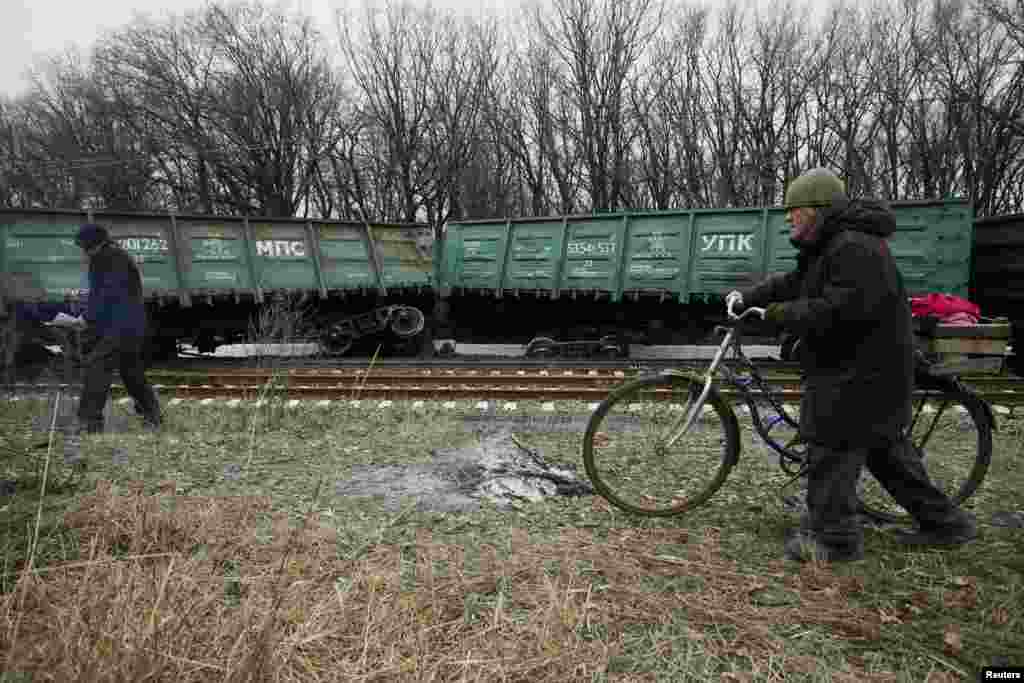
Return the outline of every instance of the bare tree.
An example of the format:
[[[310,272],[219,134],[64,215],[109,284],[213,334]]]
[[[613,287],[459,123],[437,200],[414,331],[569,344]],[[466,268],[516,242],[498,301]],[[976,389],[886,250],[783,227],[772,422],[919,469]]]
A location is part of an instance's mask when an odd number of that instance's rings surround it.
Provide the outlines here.
[[[151,202],[152,169],[146,144],[125,127],[117,114],[116,105],[93,77],[89,64],[74,53],[53,59],[44,67],[36,70],[32,79],[33,87],[22,101],[24,132],[21,140],[25,170],[23,177],[27,184],[24,189],[31,204],[69,207],[88,206],[122,209],[142,209]]]
[[[554,0],[554,17],[550,21],[537,12],[535,25],[564,69],[561,85],[563,98],[572,108],[572,116],[576,123],[574,142],[582,152],[587,174],[587,189],[593,210],[610,209],[623,205],[623,197],[629,184],[628,159],[635,134],[631,122],[627,85],[642,64],[647,46],[659,27],[663,10],[654,0]]]
[[[655,39],[650,52],[651,66],[637,79],[629,90],[630,103],[637,135],[637,183],[642,189],[645,201],[657,209],[669,209],[675,200],[680,185],[686,185],[692,190],[692,183],[685,182],[694,178],[691,153],[699,144],[694,124],[694,106],[699,107],[700,94],[694,57],[704,38],[704,10],[695,10],[682,17],[673,16],[674,30]]]
[[[701,123],[714,164],[715,187],[713,201],[717,206],[733,206],[744,203],[742,184],[737,172],[741,160],[740,153],[743,121],[742,114],[742,69],[740,53],[743,36],[742,20],[738,10],[733,4],[720,10],[716,33],[704,55],[702,75],[705,106]]]
[[[358,33],[352,29],[353,20],[345,21],[342,33],[342,43],[349,71],[359,96],[359,114],[364,132],[382,145],[373,152],[381,152],[386,165],[383,174],[375,175],[372,181],[395,192],[398,205],[396,218],[413,222],[421,212],[427,172],[430,118],[431,114],[430,79],[436,52],[443,37],[436,31],[436,15],[433,11],[416,9],[412,5],[388,3],[380,12],[369,8],[357,26]],[[378,208],[392,215],[385,203]],[[361,206],[364,211],[372,207]]]
[[[747,185],[754,190],[747,195],[749,204],[771,205],[781,197],[780,187],[787,173],[793,169],[798,147],[802,142],[797,127],[801,113],[817,79],[822,63],[830,61],[829,56],[819,60],[820,45],[811,39],[804,27],[808,21],[807,13],[799,14],[789,1],[766,16],[759,16],[754,26],[743,71],[750,70],[749,82],[735,97],[742,122],[742,139]]]
[[[12,101],[5,97],[0,97],[0,207],[14,207],[21,204],[20,189],[22,182],[18,175],[18,167],[21,150],[20,139],[22,135],[22,129],[16,108]]]
[[[1024,49],[1024,0],[980,0],[980,11],[984,12],[996,23],[1002,25],[1010,36],[1023,51]]]
[[[136,21],[101,40],[89,59],[64,54],[36,73],[32,90],[19,100],[0,102],[0,203],[9,206],[104,207],[428,221],[438,229],[450,218],[654,208],[774,205],[788,180],[811,165],[828,165],[845,175],[850,192],[898,199],[968,195],[979,214],[1024,209],[1024,0],[881,0],[869,8],[835,5],[816,26],[800,4],[783,0],[758,14],[744,14],[734,2],[715,9],[670,7],[661,0],[555,0],[549,9],[526,11],[522,25],[464,20],[401,0],[348,16],[340,28],[342,67],[336,69],[311,21],[249,0],[236,4],[214,4],[167,21]]]
[[[676,39],[665,47],[681,57],[675,69],[666,68],[663,73],[671,77],[670,88],[663,97],[654,97],[655,106],[663,109],[668,126],[667,132],[670,156],[665,171],[669,176],[663,186],[675,179],[673,194],[656,199],[656,206],[670,207],[680,203],[684,206],[708,206],[714,203],[716,163],[707,125],[711,105],[710,94],[704,81],[705,55],[706,44],[709,39],[709,13],[705,10],[691,10],[684,16],[675,32]]]
[[[150,139],[160,179],[167,187],[174,207],[182,211],[214,212],[223,202],[215,183],[213,170],[218,162],[214,115],[214,105],[218,96],[215,85],[216,45],[203,38],[201,13],[189,13],[178,19],[159,24],[139,21],[111,35],[98,46],[94,57],[98,77],[118,104],[122,120],[139,135]]]
[[[431,103],[431,125],[428,130],[431,173],[424,194],[424,206],[428,224],[440,226],[451,216],[463,217],[465,170],[471,165],[471,154],[483,152],[482,136],[486,99],[491,92],[488,86],[494,80],[499,63],[496,25],[490,24],[456,24],[449,16],[439,22],[439,34],[445,37],[438,47],[436,68],[427,73]]]
[[[877,134],[881,119],[870,114],[878,95],[877,83],[870,72],[869,63],[872,46],[864,13],[853,8],[839,8],[830,15],[823,28],[823,38],[829,45],[821,51],[821,70],[814,82],[813,106],[805,109],[806,155],[802,167],[828,165],[840,170],[846,180],[848,192],[854,196],[864,193],[873,193],[875,181],[867,169],[872,151],[872,142]],[[801,168],[793,167],[790,174],[795,175]]]
[[[537,216],[550,213],[553,207],[552,187],[559,198],[560,211],[571,211],[575,202],[576,188],[573,180],[574,150],[564,134],[565,128],[557,125],[558,81],[560,77],[551,47],[540,40],[530,39],[512,53],[504,78],[504,97],[495,97],[496,107],[492,110],[490,121],[500,141],[514,162],[527,198],[522,209]]]
[[[878,120],[881,137],[879,145],[880,166],[876,171],[880,180],[879,187],[884,197],[891,199],[902,199],[904,147],[906,140],[906,121],[908,105],[914,92],[918,90],[925,73],[926,56],[919,48],[922,32],[922,20],[917,0],[905,0],[896,11],[872,13],[868,29],[869,35],[875,38],[868,62],[871,76],[878,88],[875,116]]]
[[[228,190],[238,211],[291,216],[308,198],[317,165],[326,152],[334,147],[333,129],[334,109],[339,96],[329,63],[318,47],[322,40],[309,19],[287,19],[279,10],[271,11],[258,4],[240,4],[226,8],[210,7],[203,26],[205,38],[218,47],[224,66],[215,73],[215,86],[219,95],[214,105],[220,138],[226,143],[225,159],[217,165],[217,174]]]
[[[958,0],[946,0],[935,5],[935,41],[934,64],[945,95],[950,103],[951,124],[955,128],[962,166],[961,186],[973,201],[977,212],[983,215],[1007,209],[1001,194],[1009,170],[1020,167],[1019,160],[1024,148],[1024,138],[1016,122],[1024,119],[1024,69],[1020,68],[1021,49],[1003,26],[984,14],[972,13]]]

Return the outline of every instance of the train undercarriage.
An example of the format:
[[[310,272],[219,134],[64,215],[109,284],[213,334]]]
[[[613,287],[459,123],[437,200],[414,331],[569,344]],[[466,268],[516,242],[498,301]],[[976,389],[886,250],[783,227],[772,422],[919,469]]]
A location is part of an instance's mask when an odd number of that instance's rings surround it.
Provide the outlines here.
[[[519,344],[527,358],[628,358],[633,345],[687,346],[717,344],[712,329],[722,322],[721,302],[682,303],[654,298],[612,303],[599,297],[567,296],[557,299],[531,296],[496,298],[485,294],[464,294],[443,299],[421,292],[397,292],[387,298],[372,294],[334,298],[273,296],[263,302],[223,300],[196,301],[189,308],[175,304],[149,306],[149,336],[146,346],[147,363],[173,361],[190,345],[197,355],[214,354],[220,346],[239,344],[309,344],[310,354],[324,358],[369,357],[425,357],[454,355],[462,344]],[[29,366],[51,363],[62,355],[51,349],[69,344],[66,333],[42,325],[40,320],[20,320],[10,317],[0,320],[0,367]],[[747,330],[748,342],[779,344],[778,330],[764,326]],[[1009,356],[1006,366],[1014,374],[1024,374],[1024,363],[1016,356]],[[1014,337],[1024,326],[1019,320],[1013,326]]]

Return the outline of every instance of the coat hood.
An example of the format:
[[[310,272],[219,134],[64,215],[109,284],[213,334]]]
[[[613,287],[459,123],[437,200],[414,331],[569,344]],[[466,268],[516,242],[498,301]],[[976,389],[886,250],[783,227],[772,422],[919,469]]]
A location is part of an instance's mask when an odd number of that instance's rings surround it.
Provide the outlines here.
[[[895,218],[887,202],[880,200],[851,200],[841,199],[833,202],[832,206],[818,210],[815,237],[812,243],[793,243],[797,247],[803,249],[811,249],[823,246],[835,235],[845,230],[860,232],[888,239],[896,230]]]

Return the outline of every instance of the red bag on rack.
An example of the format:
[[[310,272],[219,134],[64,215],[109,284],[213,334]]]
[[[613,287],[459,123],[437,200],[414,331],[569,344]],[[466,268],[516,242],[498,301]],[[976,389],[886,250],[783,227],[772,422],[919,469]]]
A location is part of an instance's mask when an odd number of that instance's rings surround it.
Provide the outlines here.
[[[966,320],[963,314],[973,317],[975,323],[980,317],[980,310],[979,306],[963,298],[951,295],[938,293],[931,293],[921,297],[914,297],[910,299],[913,317],[933,317],[942,321],[956,316],[958,322]]]

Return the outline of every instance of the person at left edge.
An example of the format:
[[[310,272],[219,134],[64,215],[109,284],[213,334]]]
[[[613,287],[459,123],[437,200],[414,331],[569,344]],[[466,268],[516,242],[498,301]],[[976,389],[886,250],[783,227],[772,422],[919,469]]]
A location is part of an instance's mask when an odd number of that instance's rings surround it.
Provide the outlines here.
[[[143,356],[146,320],[140,271],[133,258],[112,240],[104,227],[87,223],[77,232],[76,243],[88,256],[89,266],[88,274],[89,290],[86,310],[82,317],[95,336],[95,343],[85,358],[84,380],[78,415],[80,429],[88,433],[103,432],[103,409],[109,396],[113,372],[117,368],[128,394],[134,399],[136,411],[140,413],[147,428],[154,429],[161,425],[161,412],[155,392],[145,379]]]

